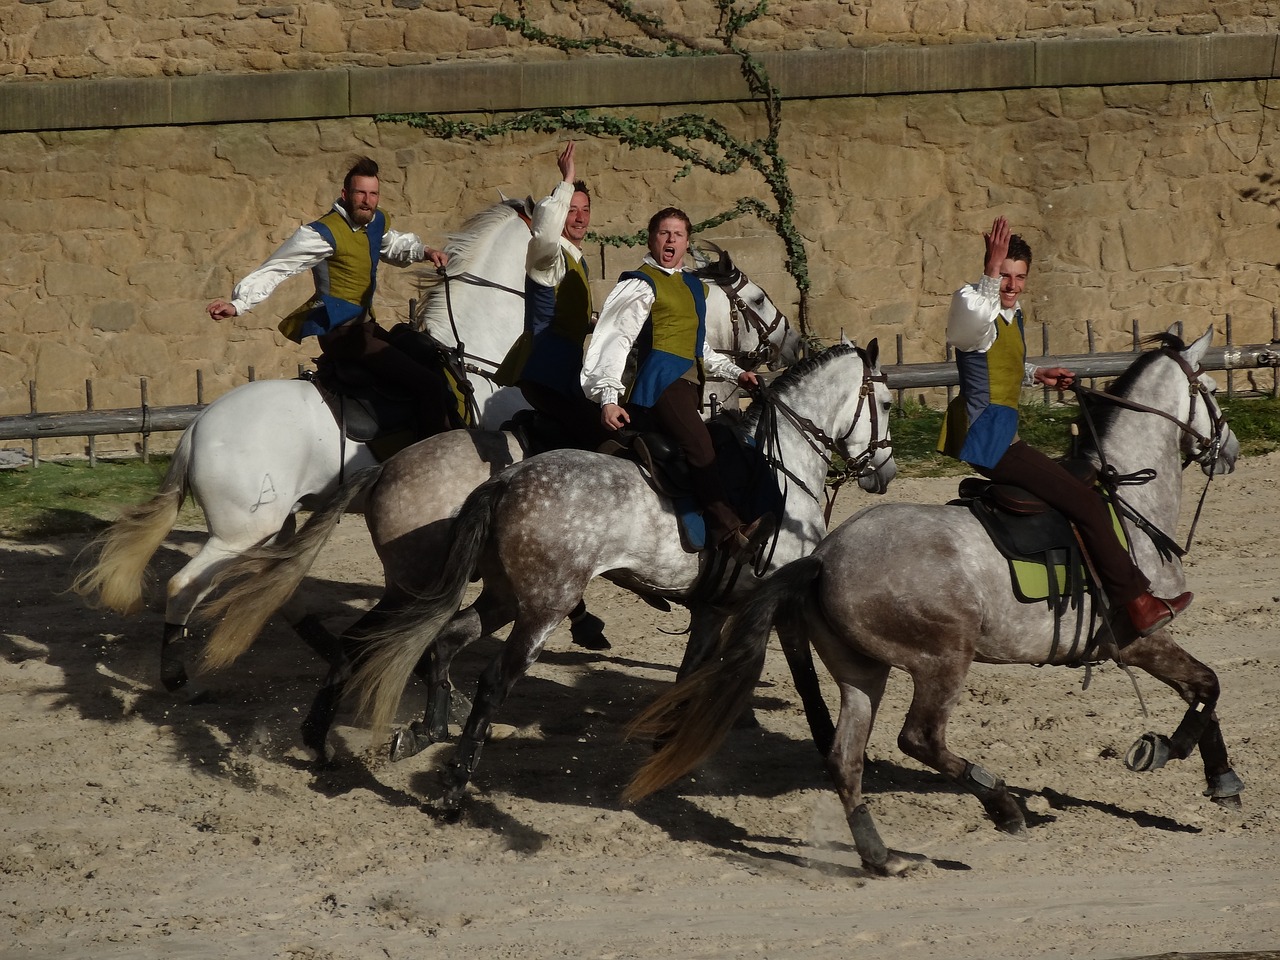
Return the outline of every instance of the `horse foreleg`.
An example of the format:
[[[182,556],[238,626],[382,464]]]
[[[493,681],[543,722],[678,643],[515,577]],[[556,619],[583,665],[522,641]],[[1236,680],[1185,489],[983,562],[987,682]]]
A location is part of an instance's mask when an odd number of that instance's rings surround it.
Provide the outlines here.
[[[1159,769],[1170,759],[1185,759],[1199,745],[1204,766],[1207,786],[1205,795],[1223,806],[1239,807],[1244,784],[1231,768],[1215,711],[1220,692],[1219,682],[1213,670],[1193,657],[1171,639],[1164,630],[1126,646],[1124,653],[1125,662],[1144,670],[1176,690],[1189,706],[1177,728],[1168,737],[1150,731],[1138,739],[1126,753],[1125,764],[1131,770],[1142,772]]]

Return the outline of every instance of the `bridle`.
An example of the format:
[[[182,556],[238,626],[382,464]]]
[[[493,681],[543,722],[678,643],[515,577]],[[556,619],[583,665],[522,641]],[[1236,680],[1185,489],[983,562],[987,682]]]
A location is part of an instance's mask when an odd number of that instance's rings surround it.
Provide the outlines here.
[[[787,323],[787,317],[775,307],[775,317],[771,323],[765,321],[759,312],[746,301],[741,292],[750,282],[740,269],[735,267],[730,279],[726,283],[707,277],[724,291],[731,307],[730,318],[732,333],[732,349],[726,352],[733,356],[738,365],[748,370],[754,369],[763,363],[772,364],[779,358],[782,348],[782,342],[774,343],[772,337],[779,327]],[[740,344],[739,317],[758,337],[758,344],[753,350],[743,351]]]
[[[1184,471],[1194,461],[1207,468],[1207,477],[1188,535],[1185,547],[1180,547],[1164,532],[1124,503],[1126,515],[1156,541],[1174,547],[1180,556],[1189,550],[1221,451],[1227,428],[1227,421],[1201,377],[1206,372],[1202,366],[1192,367],[1178,350],[1165,346],[1158,351],[1173,360],[1187,377],[1190,401],[1187,420],[1183,420],[1168,412],[1118,395],[1082,386],[1078,382],[1073,386],[1084,421],[1089,430],[1100,461],[1099,473],[1103,483],[1113,489],[1123,484],[1143,484],[1154,478],[1155,472],[1149,469],[1126,475],[1119,474],[1106,460],[1085,397],[1094,398],[1139,412],[1156,415],[1173,423],[1183,435],[1191,438],[1195,444],[1191,452],[1184,455],[1181,467]],[[1202,400],[1210,423],[1210,433],[1206,435],[1194,427],[1198,404]]]
[[[859,387],[857,403],[848,428],[840,437],[833,437],[810,419],[801,415],[776,392],[766,386],[762,387],[759,396],[765,403],[769,419],[766,433],[769,439],[764,454],[768,463],[795,483],[816,502],[819,496],[771,451],[779,417],[792,424],[807,444],[824,462],[830,472],[833,461],[832,451],[840,455],[845,465],[840,483],[872,474],[875,469],[871,464],[879,450],[892,447],[887,425],[881,436],[881,412],[875,400],[875,383],[888,383],[885,373],[872,373],[867,357],[863,354],[862,380]],[[865,406],[870,421],[871,439],[866,448],[855,456],[850,456],[847,443],[862,417]]]

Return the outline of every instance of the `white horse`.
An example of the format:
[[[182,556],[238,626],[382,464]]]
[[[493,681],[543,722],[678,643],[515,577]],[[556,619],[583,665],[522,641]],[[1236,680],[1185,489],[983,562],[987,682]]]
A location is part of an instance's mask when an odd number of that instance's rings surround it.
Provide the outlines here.
[[[554,628],[571,612],[591,579],[601,575],[644,596],[673,600],[689,607],[693,618],[685,665],[696,664],[717,633],[724,603],[751,590],[757,582],[753,571],[742,569],[716,585],[717,557],[684,550],[672,501],[654,491],[634,463],[595,453],[561,450],[529,458],[476,488],[452,524],[452,550],[420,555],[420,561],[442,571],[436,589],[389,612],[361,638],[371,640],[354,679],[377,730],[390,722],[408,678],[429,649],[446,662],[458,648],[515,620],[503,650],[482,674],[471,714],[450,771],[443,809],[455,813],[477,762],[493,716],[516,681],[533,664]],[[821,495],[832,448],[845,457],[863,490],[883,492],[896,472],[888,436],[891,397],[878,366],[878,346],[874,339],[865,351],[844,342],[793,367],[729,427],[742,442],[755,442],[779,487],[786,490],[776,536],[761,569],[808,554],[826,532]],[[422,499],[421,488],[409,475],[378,485],[374,497],[383,501]],[[471,576],[484,576],[483,592],[470,608],[458,611]],[[443,725],[443,714],[428,701],[427,726]]]
[[[313,383],[300,380],[254,381],[230,391],[202,410],[180,439],[162,485],[153,499],[128,509],[95,544],[96,560],[75,579],[74,589],[125,615],[142,609],[147,566],[171,530],[188,493],[203,509],[209,535],[199,550],[167,583],[160,677],[166,689],[177,690],[188,682],[181,649],[189,634],[188,621],[220,571],[253,547],[286,541],[294,534],[296,513],[326,499],[349,476],[378,462],[368,445],[343,438],[337,421]],[[482,425],[493,430],[521,404],[518,390],[496,388],[490,377],[523,328],[524,261],[528,243],[527,204],[505,200],[468,219],[445,246],[451,258],[442,278],[431,286],[415,312],[415,323],[444,345],[464,353]],[[730,351],[738,340],[769,343],[771,363],[791,362],[803,344],[768,297],[725,258],[710,276],[707,337],[714,347]],[[299,636],[327,658],[337,641],[316,617],[297,603],[283,611]],[[741,337],[744,325],[768,335]]]

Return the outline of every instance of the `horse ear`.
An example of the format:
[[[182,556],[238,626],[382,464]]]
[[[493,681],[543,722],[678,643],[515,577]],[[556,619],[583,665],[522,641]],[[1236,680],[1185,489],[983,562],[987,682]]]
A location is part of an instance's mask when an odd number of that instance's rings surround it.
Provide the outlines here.
[[[873,338],[868,344],[866,348],[866,353],[869,364],[873,369],[878,367],[878,357],[879,351],[878,338]]]
[[[1194,366],[1199,366],[1212,341],[1213,328],[1211,324],[1204,334],[1187,348],[1184,355],[1188,362]]]

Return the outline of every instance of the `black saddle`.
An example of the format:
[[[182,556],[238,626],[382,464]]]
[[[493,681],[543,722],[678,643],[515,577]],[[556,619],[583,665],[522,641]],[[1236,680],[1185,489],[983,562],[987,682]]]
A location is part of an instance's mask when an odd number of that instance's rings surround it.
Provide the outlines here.
[[[579,436],[564,426],[561,422],[532,409],[521,409],[501,425],[499,429],[512,433],[523,451],[525,458],[556,449],[595,449],[584,444]]]
[[[744,443],[734,431],[716,418],[707,423],[716,455],[716,462],[728,501],[743,522],[748,523],[767,513],[781,515],[783,503],[775,476],[763,454],[754,446]],[[668,435],[653,431],[643,431],[621,439],[630,443],[625,453],[642,466],[655,490],[677,501],[695,498],[691,471],[683,451]]]
[[[959,485],[957,504],[966,506],[982,525],[994,545],[1009,562],[1013,591],[1020,601],[1026,603],[1047,602],[1054,614],[1054,650],[1056,654],[1061,634],[1061,620],[1069,607],[1077,610],[1072,652],[1078,647],[1084,626],[1082,615],[1084,593],[1096,594],[1097,586],[1089,575],[1080,543],[1069,521],[1060,513],[1032,493],[1014,485],[997,483],[978,477],[966,477]],[[1097,480],[1096,468],[1087,461],[1063,461],[1062,465],[1083,482],[1092,486]],[[1086,659],[1094,646],[1090,642],[1078,655]],[[1088,634],[1093,633],[1092,614]]]
[[[385,459],[404,447],[426,436],[417,422],[417,404],[415,400],[376,377],[358,361],[340,360],[324,355],[316,359],[316,372],[302,376],[315,384],[347,439],[368,445],[380,461]],[[412,329],[408,324],[401,323],[389,330],[390,340],[398,349],[424,364],[440,366],[445,364],[443,348],[429,335]]]

